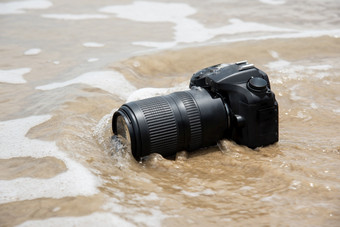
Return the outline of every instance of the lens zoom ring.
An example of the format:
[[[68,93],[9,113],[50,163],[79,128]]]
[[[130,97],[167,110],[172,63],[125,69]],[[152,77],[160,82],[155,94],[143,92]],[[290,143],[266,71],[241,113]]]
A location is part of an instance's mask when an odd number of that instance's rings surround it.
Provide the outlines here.
[[[191,95],[185,92],[179,92],[176,94],[178,94],[186,109],[187,115],[189,119],[190,125],[190,143],[189,145],[190,149],[196,149],[200,147],[202,140],[202,130],[200,112],[193,99]]]
[[[169,103],[162,97],[156,97],[144,100],[139,104],[139,105],[145,117],[148,126],[150,139],[150,153],[160,152],[158,151],[161,150],[165,153],[164,154],[168,153],[173,152],[177,149],[177,128],[175,118],[173,112],[170,107]]]

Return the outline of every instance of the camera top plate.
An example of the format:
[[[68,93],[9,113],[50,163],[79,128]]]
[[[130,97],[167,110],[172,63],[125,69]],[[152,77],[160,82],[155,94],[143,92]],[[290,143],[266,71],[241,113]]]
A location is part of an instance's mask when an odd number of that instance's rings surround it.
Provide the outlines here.
[[[223,89],[224,85],[235,84],[246,84],[253,78],[259,77],[266,82],[266,86],[270,87],[268,76],[262,71],[257,68],[252,64],[250,64],[246,61],[240,61],[242,62],[237,62],[233,64],[220,64],[205,68],[199,71],[192,76],[189,87],[196,86],[205,88],[209,90],[215,90],[215,91]],[[256,82],[260,82],[255,80],[253,83],[255,82],[254,87],[256,87]]]

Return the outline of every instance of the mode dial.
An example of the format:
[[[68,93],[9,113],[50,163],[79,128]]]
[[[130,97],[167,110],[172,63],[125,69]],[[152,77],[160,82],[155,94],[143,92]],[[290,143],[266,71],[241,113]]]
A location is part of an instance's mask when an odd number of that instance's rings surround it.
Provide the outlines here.
[[[266,80],[262,78],[258,77],[253,77],[255,78],[251,78],[248,82],[248,84],[249,88],[250,88],[255,91],[262,92],[260,91],[265,91],[267,87],[268,84]]]

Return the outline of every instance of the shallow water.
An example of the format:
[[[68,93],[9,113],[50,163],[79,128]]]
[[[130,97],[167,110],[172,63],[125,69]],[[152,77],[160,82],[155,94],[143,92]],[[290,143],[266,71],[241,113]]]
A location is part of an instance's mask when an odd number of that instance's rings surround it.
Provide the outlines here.
[[[0,2],[0,56],[0,149],[0,226],[93,226],[173,226],[177,225],[200,226],[250,225],[273,226],[338,226],[340,222],[340,96],[340,56],[339,1],[298,1],[272,0],[250,1],[215,1],[203,2],[184,0],[173,3],[162,1],[77,1],[20,0]],[[214,64],[235,62],[246,59],[268,74],[280,107],[280,142],[254,151],[224,139],[216,146],[189,153],[181,152],[175,161],[165,159],[158,155],[153,155],[143,164],[135,162],[127,148],[112,140],[111,123],[112,113],[125,102],[186,89],[191,75],[200,69]]]

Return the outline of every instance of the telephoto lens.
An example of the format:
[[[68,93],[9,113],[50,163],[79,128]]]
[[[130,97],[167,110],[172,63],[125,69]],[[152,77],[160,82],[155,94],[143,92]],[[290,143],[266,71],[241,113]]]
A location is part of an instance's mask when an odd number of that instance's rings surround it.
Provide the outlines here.
[[[228,127],[228,121],[227,108],[221,98],[214,98],[204,89],[197,87],[187,91],[176,92],[168,95],[155,97],[127,103],[122,106],[119,110],[115,112],[112,121],[114,134],[119,135],[131,146],[133,156],[137,160],[152,153],[158,153],[165,157],[171,156],[182,150],[191,151],[203,147],[216,144],[217,141],[223,137],[224,133]]]
[[[190,83],[190,90],[177,92],[165,95],[127,103],[121,106],[113,115],[112,124],[113,133],[121,138],[131,148],[132,154],[137,161],[152,153],[158,153],[165,157],[173,156],[180,151],[190,151],[216,144],[221,138],[227,138],[251,148],[268,145],[278,141],[278,106],[274,94],[271,90],[268,76],[262,71],[244,61],[232,64],[220,64],[203,69],[192,76]]]

